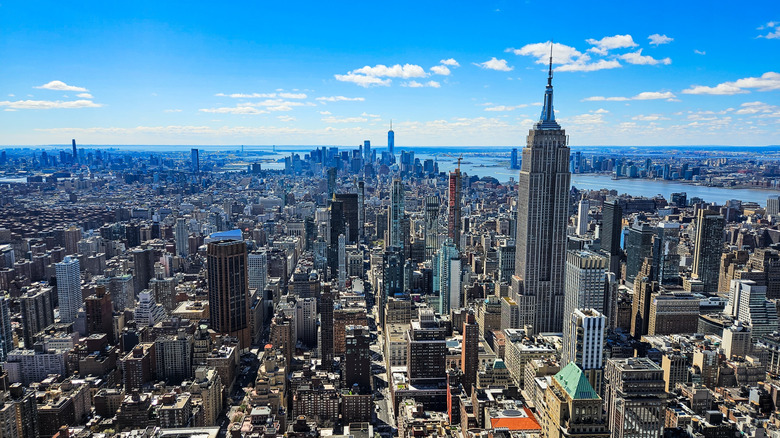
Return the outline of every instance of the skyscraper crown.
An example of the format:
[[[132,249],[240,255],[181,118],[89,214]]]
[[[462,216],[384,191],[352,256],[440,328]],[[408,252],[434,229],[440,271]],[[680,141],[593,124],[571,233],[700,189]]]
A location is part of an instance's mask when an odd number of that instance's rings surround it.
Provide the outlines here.
[[[548,81],[546,88],[543,108],[539,122],[535,125],[535,129],[540,130],[560,130],[561,128],[559,124],[555,120],[553,104],[553,92],[552,79],[553,75],[552,66],[552,42],[551,44],[551,48],[549,64]]]

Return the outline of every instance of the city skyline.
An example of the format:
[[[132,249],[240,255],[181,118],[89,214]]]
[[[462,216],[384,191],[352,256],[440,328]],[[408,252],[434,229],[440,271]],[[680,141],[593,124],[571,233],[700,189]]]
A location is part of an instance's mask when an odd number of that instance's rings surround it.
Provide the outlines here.
[[[771,3],[724,12],[717,5],[703,11],[692,5],[661,6],[623,5],[621,10],[577,3],[559,4],[553,29],[544,17],[549,4],[530,2],[520,5],[500,2],[476,5],[395,5],[391,7],[332,8],[317,4],[300,6],[240,4],[233,8],[182,8],[172,5],[135,4],[134,10],[96,4],[66,9],[3,4],[0,20],[7,37],[0,47],[0,58],[12,60],[0,74],[0,121],[6,145],[66,144],[73,137],[81,144],[211,145],[216,144],[356,144],[367,138],[382,149],[391,118],[399,146],[519,146],[538,115],[539,98],[550,42],[554,38],[554,65],[560,105],[555,117],[576,132],[572,145],[775,145],[780,143],[779,74],[771,56],[780,44],[780,17],[771,16]]]

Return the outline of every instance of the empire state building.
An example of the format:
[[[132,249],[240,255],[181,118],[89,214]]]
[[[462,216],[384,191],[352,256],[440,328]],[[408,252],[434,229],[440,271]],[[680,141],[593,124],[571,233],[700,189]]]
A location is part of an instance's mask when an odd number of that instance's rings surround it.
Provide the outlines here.
[[[569,162],[570,150],[565,132],[555,120],[553,107],[552,58],[551,54],[548,78],[543,107],[540,119],[529,132],[526,145],[522,151],[522,165],[519,177],[515,274],[512,280],[512,295],[518,306],[520,327],[531,326],[536,333],[562,331],[564,316],[564,278],[570,181]]]

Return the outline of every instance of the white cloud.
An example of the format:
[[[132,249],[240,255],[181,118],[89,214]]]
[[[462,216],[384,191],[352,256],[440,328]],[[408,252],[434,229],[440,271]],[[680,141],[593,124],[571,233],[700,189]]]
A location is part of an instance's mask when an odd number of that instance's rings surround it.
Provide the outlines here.
[[[339,81],[346,82],[351,82],[363,87],[376,86],[388,86],[392,83],[390,79],[383,79],[376,77],[362,75],[358,75],[351,73],[344,75],[340,75],[338,74],[333,76]]]
[[[651,45],[658,45],[667,44],[673,41],[673,38],[671,38],[665,35],[655,34],[648,36]]]
[[[183,111],[180,109],[167,109],[163,111],[167,113],[178,113]]]
[[[761,113],[773,113],[777,111],[778,107],[774,105],[770,105],[759,101],[753,102],[747,102],[740,105],[741,108],[734,113],[736,114],[745,115],[749,115]]]
[[[765,35],[760,35],[756,38],[775,39],[780,39],[780,27],[777,27],[780,23],[771,21],[764,25],[757,28],[759,30],[770,29],[775,28],[775,30],[769,32]]]
[[[440,64],[455,67],[459,67],[460,65],[455,59],[451,58],[443,60],[442,61],[441,59]]]
[[[88,90],[82,87],[68,85],[63,82],[58,80],[54,80],[47,83],[43,85],[34,87],[34,88],[43,89],[62,91],[70,91],[87,92]]]
[[[604,114],[609,113],[609,111],[605,109],[601,108],[599,109],[594,111],[594,113],[599,114]]]
[[[211,108],[199,109],[200,112],[220,114],[252,115],[264,114],[269,112],[265,110],[260,110],[252,106],[244,105],[233,107],[227,107]]]
[[[446,76],[450,74],[451,73],[449,68],[443,65],[438,65],[440,66],[435,66],[430,69],[433,74],[441,75]]]
[[[503,59],[499,59],[492,57],[491,59],[485,62],[479,63],[472,63],[480,68],[499,71],[510,71],[515,68],[507,65],[507,61]]]
[[[295,121],[296,119],[295,117],[287,115],[280,115],[282,116],[277,116],[278,119],[283,122],[288,122]]]
[[[330,116],[320,119],[324,122],[329,123],[363,123],[368,121],[365,117],[352,117],[340,118],[332,116]]]
[[[521,105],[509,106],[501,105],[490,107],[488,107],[484,108],[484,111],[498,112],[513,111],[520,108],[524,108],[528,106],[527,104],[519,104]]]
[[[642,92],[632,97],[626,97],[618,96],[614,97],[594,96],[583,99],[583,101],[620,101],[639,100],[643,100],[674,99],[676,96],[671,92]]]
[[[706,51],[702,51],[700,50],[694,49],[694,53],[700,55],[706,55]]]
[[[328,111],[320,111],[319,114],[324,115],[331,115],[332,113]]]
[[[603,114],[587,113],[574,116],[570,118],[565,119],[566,123],[569,123],[577,125],[586,125],[591,126],[595,124],[603,124],[607,122],[603,118]]]
[[[627,35],[617,35],[609,37],[605,37],[600,40],[591,39],[587,39],[586,43],[596,46],[588,50],[590,51],[604,56],[608,50],[623,48],[637,47],[637,45],[633,40],[631,35],[625,34]]]
[[[651,114],[647,115],[639,115],[632,117],[632,120],[645,121],[650,121],[669,120],[669,118],[664,117],[660,114]]]
[[[375,77],[386,77],[407,79],[414,78],[427,77],[428,75],[420,65],[406,64],[402,66],[399,63],[390,67],[380,64],[373,67],[365,66],[349,73],[360,74]]]
[[[428,87],[435,88],[440,88],[440,83],[436,81],[430,81],[423,83],[412,80],[413,81],[409,81],[401,83],[401,86],[405,87],[414,88]]]
[[[0,107],[4,106],[13,109],[64,109],[87,108],[92,108],[101,107],[104,105],[88,100],[62,101],[26,100],[19,100],[17,101],[0,101]]]
[[[603,60],[603,59],[596,62],[589,63],[585,62],[577,62],[560,66],[554,69],[557,72],[588,72],[621,67],[621,64],[616,60]]]
[[[78,96],[77,97],[85,99],[93,99],[93,96],[89,93],[80,93],[76,95]]]
[[[752,77],[744,78],[731,82],[725,82],[712,87],[707,86],[695,85],[688,89],[681,91],[685,94],[733,95],[749,93],[751,89],[757,89],[757,91],[770,91],[780,89],[780,73],[772,72],[766,72],[760,77]]]
[[[509,48],[505,52],[510,52],[516,55],[527,56],[531,56],[536,58],[536,63],[543,64],[548,64],[550,53],[550,42],[528,44],[519,49]],[[568,64],[576,61],[586,61],[590,59],[589,55],[585,55],[573,47],[558,43],[553,43],[553,62],[556,64]],[[580,58],[585,58],[584,60]]]
[[[374,118],[378,118],[381,116],[376,114],[371,114],[364,112],[361,115],[361,116],[366,117]]]
[[[363,101],[366,99],[362,97],[356,97],[334,96],[328,96],[326,97],[318,97],[314,100],[325,102],[351,101]]]
[[[304,93],[295,93],[284,92],[280,93],[236,93],[228,94],[222,93],[218,93],[215,95],[219,97],[242,98],[271,98],[294,99],[306,99],[308,96]]]
[[[651,56],[642,55],[642,49],[640,49],[635,52],[631,52],[618,57],[624,60],[631,64],[640,65],[653,65],[662,64],[667,65],[671,64],[671,58],[656,59]]]

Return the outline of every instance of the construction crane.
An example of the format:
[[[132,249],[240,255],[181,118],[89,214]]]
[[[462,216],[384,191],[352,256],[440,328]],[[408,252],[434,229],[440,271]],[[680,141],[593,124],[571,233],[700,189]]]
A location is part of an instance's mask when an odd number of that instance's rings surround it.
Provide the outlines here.
[[[463,156],[462,154],[458,157],[457,162],[458,160],[458,165],[457,170],[459,174],[460,172],[460,168],[461,162],[463,158]]]

